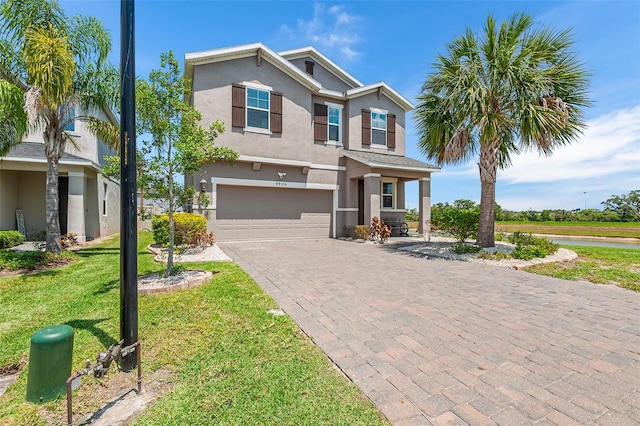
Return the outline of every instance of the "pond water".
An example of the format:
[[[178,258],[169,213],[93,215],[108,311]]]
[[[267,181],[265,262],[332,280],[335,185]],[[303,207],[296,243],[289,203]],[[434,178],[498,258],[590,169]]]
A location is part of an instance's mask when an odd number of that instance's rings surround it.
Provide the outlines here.
[[[636,242],[626,241],[614,241],[616,242],[597,240],[579,239],[575,239],[563,238],[561,239],[553,238],[550,240],[557,244],[566,245],[585,246],[600,247],[615,248],[636,249],[640,249],[640,239]]]

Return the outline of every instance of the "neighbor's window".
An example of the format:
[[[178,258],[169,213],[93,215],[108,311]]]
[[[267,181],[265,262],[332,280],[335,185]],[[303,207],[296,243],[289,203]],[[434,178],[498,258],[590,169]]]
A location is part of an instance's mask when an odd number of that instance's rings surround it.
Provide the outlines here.
[[[393,180],[381,180],[381,208],[386,209],[395,209],[395,192],[396,182]]]
[[[64,126],[64,130],[67,131],[71,132],[75,132],[75,120],[71,120]],[[67,112],[67,113],[63,120],[65,121],[67,120],[75,117],[75,107],[71,107]]]
[[[265,90],[261,90],[249,87],[246,88],[247,97],[247,127],[259,128],[264,129],[269,129],[269,108],[270,92]]]
[[[340,107],[328,104],[328,141],[334,142],[340,145],[341,141],[341,122],[342,108]]]
[[[103,183],[102,212],[102,214],[106,216],[107,214],[107,202],[108,188],[107,183]]]
[[[371,109],[371,121],[372,143],[378,145],[386,145],[387,141],[387,115],[386,111]]]

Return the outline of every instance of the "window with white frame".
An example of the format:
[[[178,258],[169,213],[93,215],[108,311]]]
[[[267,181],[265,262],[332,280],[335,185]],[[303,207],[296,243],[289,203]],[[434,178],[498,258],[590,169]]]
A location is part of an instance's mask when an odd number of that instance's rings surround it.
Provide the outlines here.
[[[268,90],[263,90],[251,87],[247,87],[246,92],[247,99],[246,100],[247,127],[250,127],[264,129],[269,129],[270,93]]]
[[[371,108],[371,140],[372,144],[385,146],[387,143],[387,111],[375,109]]]
[[[333,104],[327,104],[328,110],[328,141],[333,142],[337,144],[341,144],[342,124],[342,106]]]
[[[381,179],[381,209],[395,209],[396,205],[396,179]]]

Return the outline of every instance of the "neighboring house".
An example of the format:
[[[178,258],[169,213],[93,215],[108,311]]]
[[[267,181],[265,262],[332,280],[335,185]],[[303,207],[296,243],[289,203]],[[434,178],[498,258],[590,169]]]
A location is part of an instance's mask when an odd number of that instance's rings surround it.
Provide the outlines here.
[[[375,216],[385,219],[403,219],[405,210],[405,182],[418,181],[420,232],[429,233],[430,205],[430,175],[440,168],[405,156],[405,115],[414,105],[384,82],[364,85],[312,47],[276,53],[261,43],[247,45],[185,54],[185,69],[192,86],[192,94],[185,99],[202,113],[204,126],[218,119],[225,123],[226,130],[215,143],[232,148],[241,155],[235,165],[219,163],[206,165],[200,173],[185,178],[186,184],[210,195],[209,225],[218,241],[269,238],[340,237],[344,226],[369,225]]]
[[[76,147],[71,143],[67,143],[65,153],[59,161],[59,214],[61,234],[76,233],[79,243],[119,232],[120,222],[120,186],[118,182],[100,175],[105,155],[116,155],[111,149],[88,130],[84,122],[76,120],[65,129],[75,137]],[[16,210],[22,210],[26,234],[30,236],[46,231],[46,176],[47,164],[41,132],[32,132],[5,156],[0,158],[0,230],[17,230]],[[118,126],[118,119],[109,111],[100,117]]]

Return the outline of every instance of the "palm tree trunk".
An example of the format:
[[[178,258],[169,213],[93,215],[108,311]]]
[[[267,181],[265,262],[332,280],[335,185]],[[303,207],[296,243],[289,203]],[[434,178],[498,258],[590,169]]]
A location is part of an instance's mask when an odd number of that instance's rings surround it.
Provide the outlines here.
[[[46,182],[46,224],[47,228],[46,239],[46,249],[53,253],[60,253],[62,250],[60,235],[59,212],[59,186],[58,188],[59,167],[58,158],[49,158],[48,162]]]
[[[481,144],[480,149],[480,157],[479,166],[481,185],[480,213],[478,234],[476,244],[481,247],[495,247],[494,227],[495,221],[495,188],[497,176],[499,140],[494,140],[487,144]]]

